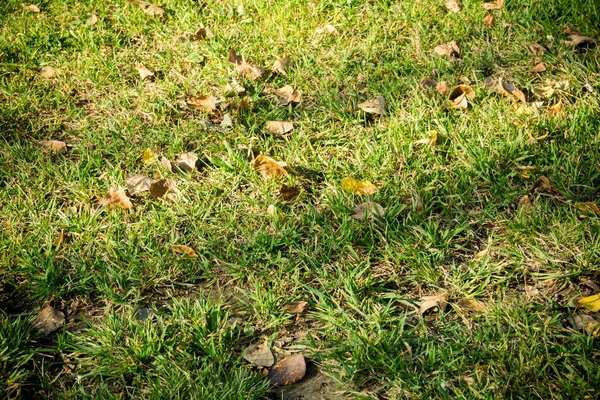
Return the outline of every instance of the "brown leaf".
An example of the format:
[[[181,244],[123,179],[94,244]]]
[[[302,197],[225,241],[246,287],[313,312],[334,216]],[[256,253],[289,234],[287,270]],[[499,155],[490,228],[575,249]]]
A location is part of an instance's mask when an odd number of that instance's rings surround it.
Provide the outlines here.
[[[363,220],[367,218],[381,217],[385,214],[385,209],[379,204],[371,201],[367,201],[359,205],[353,209],[354,213],[351,217],[357,220]]]
[[[369,114],[384,115],[386,114],[386,104],[385,100],[383,96],[379,96],[374,99],[363,102],[358,104],[358,108],[363,111]]]
[[[577,315],[573,316],[572,321],[573,326],[578,330],[582,330],[588,334],[596,337],[600,337],[600,323],[590,315],[581,314],[583,315]]]
[[[172,164],[170,160],[167,158],[163,156],[161,158],[160,164],[170,172],[173,172],[172,168]]]
[[[266,125],[266,129],[270,132],[275,134],[279,134],[281,135],[289,132],[293,130],[294,126],[293,122],[275,121],[267,121]]]
[[[470,311],[480,313],[487,312],[489,309],[485,304],[475,299],[471,298],[463,298],[458,301],[457,304],[460,308]]]
[[[235,64],[237,67],[238,74],[250,80],[254,80],[262,76],[264,69],[256,66],[251,65],[245,61],[244,57],[236,53],[234,49],[231,49],[229,54],[228,61],[233,64]]]
[[[518,206],[518,210],[523,211],[527,211],[531,210],[532,207],[532,203],[531,199],[529,195],[525,195],[519,199]]]
[[[287,75],[287,70],[291,65],[291,61],[290,57],[286,55],[282,59],[275,61],[272,67],[271,66],[271,71],[278,73],[282,75]]]
[[[96,15],[94,14],[92,14],[88,19],[86,22],[86,25],[90,25],[88,26],[95,25],[98,21],[98,19]]]
[[[529,190],[530,194],[533,194],[537,192],[543,191],[547,192],[552,191],[552,187],[549,180],[544,176],[540,176],[534,183]]]
[[[569,41],[566,43],[574,48],[580,48],[595,47],[597,43],[596,39],[589,37],[576,34],[572,34]]]
[[[190,41],[199,41],[209,39],[214,37],[214,34],[212,30],[208,27],[203,27],[199,29],[196,32],[190,36]]]
[[[527,103],[524,93],[518,89],[516,87],[514,84],[507,82],[501,79],[494,79],[489,76],[486,80],[486,87],[490,90],[503,95],[520,101],[525,104]]]
[[[412,199],[412,201],[414,209],[417,213],[421,213],[425,210],[423,201],[420,195],[416,194]]]
[[[301,380],[304,376],[306,372],[306,364],[304,356],[300,353],[297,353],[286,357],[275,365],[268,375],[269,382],[273,385],[282,386],[291,385]]]
[[[131,175],[126,178],[127,189],[130,195],[133,195],[137,193],[149,190],[150,187],[154,180],[144,175]]]
[[[469,104],[469,100],[473,100],[475,97],[475,92],[470,86],[466,85],[457,85],[452,91],[449,96],[449,98],[452,108],[457,109],[464,109],[468,108]]]
[[[120,207],[124,209],[129,209],[132,207],[132,203],[125,193],[123,189],[119,188],[111,187],[103,199],[100,200],[99,203],[101,206],[114,207]]]
[[[339,33],[335,27],[329,24],[326,24],[320,28],[319,27],[316,31],[317,34],[324,34],[324,33],[332,35],[339,35]]]
[[[199,111],[210,112],[216,110],[216,102],[214,98],[208,95],[202,95],[197,97],[191,98],[187,100],[187,104],[191,107]]]
[[[483,3],[482,5],[484,9],[489,10],[499,10],[502,8],[504,1],[505,0],[497,0],[493,3]]]
[[[141,79],[143,80],[148,77],[153,76],[154,76],[154,72],[150,70],[142,65],[138,65],[136,68],[136,69],[140,75]]]
[[[449,0],[445,2],[444,5],[447,9],[453,12],[457,13],[461,11],[461,5],[455,0]]]
[[[244,359],[252,364],[265,367],[271,367],[274,363],[274,357],[269,348],[268,342],[269,341],[265,339],[263,343],[259,345],[253,345],[249,346],[244,350],[243,355]]]
[[[187,172],[192,171],[196,169],[196,165],[198,158],[194,153],[188,152],[189,153],[184,153],[178,156],[178,157],[175,161],[176,165],[182,170]]]
[[[189,257],[190,258],[198,258],[198,256],[196,252],[191,247],[184,245],[171,245],[171,250],[176,253],[183,254]]]
[[[495,17],[494,16],[493,14],[489,14],[485,16],[483,20],[483,24],[488,27],[489,27],[493,26]]]
[[[261,176],[265,179],[277,178],[283,175],[284,176],[289,177],[289,175],[282,165],[270,157],[261,155],[256,157],[253,163],[253,168],[258,171]]]
[[[63,312],[57,310],[50,306],[47,306],[40,311],[36,316],[33,322],[35,327],[43,331],[44,334],[47,335],[58,330],[63,327],[65,320],[65,316]]]
[[[290,313],[297,314],[301,314],[305,309],[308,304],[308,302],[304,301],[297,301],[295,302],[289,303],[282,307],[282,310],[287,312]]]
[[[435,47],[434,50],[435,53],[442,56],[448,56],[451,58],[460,57],[461,53],[461,50],[456,41],[452,41],[450,42],[445,44],[441,44]]]
[[[279,98],[279,105],[286,106],[291,103],[300,103],[302,96],[302,92],[300,89],[296,89],[289,85],[285,86],[274,91],[274,92]]]
[[[33,4],[26,5],[22,4],[22,7],[25,9],[35,13],[40,13],[40,11],[39,7]]]
[[[284,201],[292,201],[296,199],[299,195],[301,190],[297,187],[293,186],[288,186],[284,184],[283,184],[279,192]]]
[[[152,17],[156,16],[163,17],[164,15],[164,9],[155,5],[151,3],[139,0],[127,0],[128,3],[133,5],[137,5],[138,7],[142,9],[145,14]]]
[[[537,73],[541,73],[546,71],[546,67],[544,63],[542,62],[540,62],[533,67],[531,71]]]
[[[428,90],[432,89],[435,90],[440,94],[442,95],[446,95],[449,93],[449,89],[446,81],[439,82],[439,83],[434,80],[426,78],[423,78],[420,82],[421,89]]]
[[[576,208],[583,213],[593,214],[591,213],[598,215],[596,216],[600,216],[600,209],[595,203],[591,202],[584,202],[576,204]]]
[[[442,81],[438,83],[436,87],[436,91],[441,95],[445,96],[449,94],[450,90],[450,89],[448,86],[446,81]]]
[[[538,56],[542,56],[546,53],[546,48],[543,46],[539,44],[534,42],[531,42],[526,44],[527,48],[535,55]]]
[[[175,181],[171,178],[167,178],[154,181],[151,185],[149,189],[150,193],[153,198],[158,199],[164,198],[173,201],[176,199],[178,192]]]
[[[342,179],[341,184],[343,189],[348,193],[363,195],[371,195],[376,193],[380,189],[368,181],[360,181],[350,177],[345,177],[347,178]]]
[[[438,307],[440,311],[444,311],[447,305],[447,301],[448,295],[447,293],[440,293],[442,294],[431,296],[424,296],[422,299],[419,311],[422,314],[428,310],[432,308]]]
[[[67,151],[67,146],[65,142],[56,140],[47,140],[43,141],[39,141],[38,146],[43,148],[44,152],[50,152],[53,154],[55,154],[59,152],[62,153],[66,153]]]
[[[55,77],[56,75],[56,71],[53,67],[47,66],[43,66],[39,73],[39,76],[45,79],[50,79]]]
[[[223,90],[224,90],[225,95],[229,97],[233,96],[238,95],[245,92],[246,90],[237,80],[233,79],[232,80],[232,81],[225,86]]]

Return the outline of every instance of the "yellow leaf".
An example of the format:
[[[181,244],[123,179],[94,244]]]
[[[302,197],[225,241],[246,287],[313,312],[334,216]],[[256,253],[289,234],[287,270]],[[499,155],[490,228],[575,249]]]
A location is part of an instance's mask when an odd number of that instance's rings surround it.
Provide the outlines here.
[[[593,312],[599,312],[600,310],[600,294],[596,294],[591,296],[585,297],[578,300],[578,302],[580,305]]]
[[[277,178],[282,175],[288,177],[289,175],[282,165],[271,158],[267,156],[259,155],[254,161],[253,165],[254,169],[258,171],[261,176],[265,179]]]
[[[172,245],[171,248],[172,251],[189,256],[191,258],[198,258],[198,256],[196,252],[191,247],[184,245]]]
[[[156,159],[156,155],[152,150],[148,149],[146,149],[143,154],[141,159],[142,163],[147,164],[153,163]]]
[[[520,173],[520,174],[523,178],[527,179],[531,178],[531,176],[527,171],[523,170],[522,170],[518,172]]]
[[[346,192],[355,194],[366,195],[371,195],[375,193],[379,190],[377,187],[368,181],[360,181],[350,177],[345,177],[341,182],[343,188]]]

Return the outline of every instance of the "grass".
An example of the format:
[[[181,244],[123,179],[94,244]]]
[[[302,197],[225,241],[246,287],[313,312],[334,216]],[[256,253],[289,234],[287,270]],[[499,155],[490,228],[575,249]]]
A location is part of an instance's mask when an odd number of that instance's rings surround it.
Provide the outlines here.
[[[484,27],[482,2],[465,0],[459,13],[448,12],[439,1],[223,1],[165,0],[157,4],[166,9],[164,18],[152,18],[124,1],[40,0],[41,14],[24,9],[19,0],[0,3],[0,275],[0,392],[3,397],[198,398],[264,398],[272,395],[259,370],[247,364],[240,355],[248,344],[293,336],[286,349],[302,352],[337,382],[347,398],[594,398],[600,383],[598,337],[573,327],[570,318],[587,312],[572,306],[575,299],[595,293],[588,281],[599,283],[600,231],[597,215],[584,217],[572,204],[596,201],[600,184],[599,48],[575,51],[565,43],[564,27],[600,39],[600,5],[585,0],[508,0],[490,28]],[[102,208],[97,203],[113,185],[124,187],[129,174],[175,178],[182,195],[179,202],[158,201],[143,193],[132,197],[132,210]],[[240,98],[227,99],[234,126],[224,131],[206,128],[207,114],[189,109],[185,99],[206,93],[219,98],[233,77],[242,82],[252,103],[249,110],[235,110]],[[533,90],[553,82],[568,82],[534,114],[516,114],[513,101],[484,88],[488,75],[515,83],[534,102]],[[381,188],[372,198],[386,209],[384,217],[355,222],[352,209],[366,199],[344,192],[339,181],[348,176],[373,182]],[[451,85],[468,82],[478,93],[469,110],[451,110],[445,98],[425,92],[418,84],[425,76]],[[267,67],[287,53],[295,64],[288,74],[247,82],[226,59],[232,47],[250,63]],[[172,160],[184,152],[195,152],[203,161],[201,170],[179,175],[139,160],[147,148]],[[249,161],[260,153],[286,162],[297,173],[280,180],[262,180]],[[31,320],[45,304],[65,312],[66,328],[49,336],[39,336]],[[547,176],[556,192],[540,196],[528,212],[517,205],[538,177]],[[303,103],[283,108],[269,91],[288,84],[303,90]],[[422,297],[447,291],[449,304],[445,311],[418,313]],[[356,105],[379,95],[387,99],[387,116],[367,117]],[[538,42],[550,50],[541,58],[548,68],[542,75],[529,72],[539,60],[526,49],[527,42]],[[433,52],[434,46],[456,39],[463,52],[454,62]],[[62,140],[71,146],[66,154],[45,154],[36,143],[50,139]],[[264,129],[268,120],[294,121],[296,129],[282,137]],[[303,188],[297,200],[285,203],[277,196],[282,182]],[[285,303],[307,300],[310,308],[299,319],[281,310]],[[457,306],[466,297],[485,303],[486,312],[475,313]],[[203,41],[188,40],[202,25],[210,27],[216,37]],[[199,257],[187,258],[170,250],[176,244],[191,246]],[[140,64],[156,72],[153,78],[141,80],[135,68]],[[415,144],[436,130],[440,138],[435,146]],[[335,26],[340,35],[315,34],[326,22]],[[42,78],[38,72],[47,65],[58,71],[54,78]],[[562,114],[550,116],[545,109],[561,100]],[[138,319],[138,310],[148,307],[155,311],[152,319]],[[95,25],[85,24],[93,13],[99,18]],[[424,202],[422,212],[416,206],[417,195]],[[528,178],[517,167],[528,166]]]

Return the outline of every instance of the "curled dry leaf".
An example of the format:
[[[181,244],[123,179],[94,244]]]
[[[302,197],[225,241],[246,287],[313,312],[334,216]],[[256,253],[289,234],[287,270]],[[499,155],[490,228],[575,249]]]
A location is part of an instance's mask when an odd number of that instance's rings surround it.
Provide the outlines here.
[[[279,88],[273,92],[279,97],[279,105],[286,106],[291,103],[300,103],[302,96],[302,92],[300,89],[296,89],[289,85]]]
[[[461,50],[456,41],[452,41],[450,42],[445,44],[441,44],[435,47],[434,50],[435,53],[442,56],[448,56],[452,58],[460,57],[461,53]]]
[[[546,67],[544,63],[542,62],[540,62],[533,67],[531,71],[537,73],[541,73],[546,71]]]
[[[447,305],[447,301],[448,295],[447,293],[440,293],[442,294],[431,296],[424,296],[421,301],[419,312],[422,314],[428,310],[433,308],[438,307],[440,311],[444,311]]]
[[[300,188],[293,186],[288,186],[284,184],[283,184],[279,192],[281,199],[282,197],[284,201],[293,201],[299,196],[300,192]]]
[[[42,67],[39,73],[39,76],[45,79],[50,79],[55,77],[56,75],[56,71],[53,67],[47,66],[43,66],[45,67]]]
[[[295,301],[297,302],[293,302],[286,304],[283,308],[282,306],[282,310],[289,313],[298,314],[302,313],[305,309],[308,304],[308,302],[304,301]]]
[[[461,11],[461,5],[455,0],[449,0],[445,2],[444,5],[447,9],[453,12],[457,13]]]
[[[576,206],[577,209],[583,213],[592,214],[594,214],[600,217],[600,209],[595,203],[591,202],[581,202],[583,203],[578,203]]]
[[[600,312],[600,294],[596,294],[591,296],[585,297],[578,300],[578,303],[590,311],[595,312]]]
[[[142,65],[138,65],[136,68],[136,69],[140,75],[141,79],[143,80],[148,77],[153,76],[154,76],[154,72],[147,68]]]
[[[289,56],[285,55],[282,59],[275,61],[271,68],[271,71],[275,72],[282,75],[287,75],[287,71],[288,69],[291,65],[291,60]]]
[[[184,245],[171,245],[171,250],[176,253],[183,254],[189,257],[190,258],[198,258],[198,256],[194,249],[188,246]]]
[[[149,190],[150,187],[154,180],[144,175],[134,174],[136,175],[131,175],[126,178],[127,189],[130,195],[134,195],[134,194]]]
[[[468,108],[469,104],[469,100],[473,100],[475,97],[475,92],[470,86],[466,85],[457,85],[452,91],[449,96],[449,98],[452,108],[457,109],[464,109]]]
[[[493,26],[495,18],[493,14],[489,14],[485,16],[483,20],[483,24],[488,27],[489,27]]]
[[[237,80],[233,79],[231,79],[233,80],[224,87],[224,92],[226,96],[233,96],[238,95],[245,92],[246,90]]]
[[[40,141],[37,145],[42,148],[44,152],[51,152],[52,154],[61,153],[66,153],[67,151],[67,146],[65,142],[56,140],[46,140],[44,141]]]
[[[142,163],[147,164],[153,163],[156,159],[156,154],[150,149],[146,149],[143,153],[142,157],[141,159]]]
[[[252,364],[264,367],[271,367],[274,363],[274,357],[272,353],[269,348],[268,341],[265,339],[263,343],[259,345],[252,345],[248,347],[244,350],[243,355],[244,359]]]
[[[384,115],[386,114],[386,104],[385,100],[383,96],[379,96],[374,99],[363,102],[358,104],[358,108],[363,111],[369,114]]]
[[[36,13],[40,13],[40,10],[38,6],[33,4],[25,5],[23,3],[22,7],[27,10]]]
[[[40,311],[36,316],[33,322],[35,327],[43,331],[43,333],[47,335],[51,333],[56,331],[62,327],[65,321],[65,317],[63,312],[57,310],[50,306],[47,306]]]
[[[363,220],[367,218],[382,217],[385,213],[385,209],[379,204],[371,201],[367,201],[359,205],[353,209],[354,213],[351,217],[357,220]]]
[[[549,180],[544,176],[540,176],[533,184],[528,192],[533,195],[538,192],[549,192],[553,190]]]
[[[212,30],[208,27],[203,27],[199,29],[194,33],[195,34],[190,35],[190,41],[199,41],[209,39],[214,37],[214,34]]]
[[[90,25],[88,26],[95,25],[98,21],[98,19],[96,15],[94,14],[92,14],[88,19],[86,22],[86,25]]]
[[[549,116],[561,116],[563,113],[563,109],[562,99],[560,99],[559,102],[549,107],[547,112]]]
[[[170,178],[155,180],[150,186],[149,190],[152,197],[156,199],[160,199],[164,198],[168,200],[175,201],[177,196],[179,193],[174,180]]]
[[[293,384],[301,380],[304,376],[306,372],[306,364],[304,356],[300,353],[297,353],[286,357],[275,365],[268,375],[269,382],[273,385],[284,386]]]
[[[335,27],[329,24],[326,24],[316,30],[317,35],[318,34],[322,34],[339,35],[339,33]]]
[[[503,95],[520,101],[525,104],[527,102],[524,94],[521,90],[517,89],[515,85],[511,83],[505,81],[501,79],[494,79],[489,76],[486,80],[486,87],[490,90]]]
[[[523,211],[527,211],[531,210],[532,206],[532,203],[531,198],[529,195],[525,195],[519,199],[518,206],[518,210]]]
[[[539,44],[534,42],[531,42],[526,44],[526,46],[534,55],[538,56],[542,56],[546,53],[546,48],[543,46]]]
[[[256,157],[253,163],[253,168],[258,171],[261,176],[265,179],[277,178],[283,175],[284,176],[289,177],[289,175],[282,165],[270,157],[261,155]]]
[[[489,10],[498,10],[502,9],[504,1],[505,0],[497,0],[493,3],[483,3],[482,5],[484,9]]]
[[[237,54],[234,49],[231,49],[229,55],[228,59],[230,63],[235,64],[237,68],[238,74],[246,79],[253,80],[257,79],[263,75],[265,69],[255,66],[251,65],[245,61],[245,58],[241,55]]]
[[[211,96],[207,95],[202,95],[200,96],[194,97],[187,100],[187,104],[191,107],[199,111],[207,112],[211,112],[216,110],[216,103],[215,99]]]
[[[457,303],[457,306],[463,309],[474,312],[483,313],[488,311],[489,309],[485,304],[475,299],[471,298],[462,298],[464,299],[460,299]]]
[[[289,132],[293,130],[294,126],[293,122],[275,121],[267,121],[266,124],[266,129],[270,132],[276,134],[284,134]]]
[[[196,169],[196,165],[198,158],[194,153],[188,152],[189,153],[184,153],[178,156],[179,157],[175,160],[175,164],[182,170],[187,172],[192,171]]]
[[[129,209],[132,207],[132,203],[125,193],[123,189],[119,188],[111,187],[105,196],[105,197],[100,200],[99,203],[101,206],[114,207],[119,207],[125,209]]]
[[[135,5],[142,9],[145,14],[152,17],[156,16],[163,17],[164,15],[164,9],[151,3],[139,0],[128,0],[126,1],[130,4]]]
[[[597,40],[593,38],[576,34],[571,34],[570,36],[570,40],[566,42],[567,44],[571,46],[575,49],[582,48],[586,48],[595,47],[597,44]]]
[[[584,315],[577,315],[573,316],[572,321],[573,326],[578,330],[582,330],[587,333],[591,335],[596,337],[600,337],[600,323],[595,319],[592,316],[583,314]]]
[[[368,181],[360,181],[356,179],[349,177],[345,177],[341,182],[342,188],[348,193],[362,195],[373,195],[380,189]]]

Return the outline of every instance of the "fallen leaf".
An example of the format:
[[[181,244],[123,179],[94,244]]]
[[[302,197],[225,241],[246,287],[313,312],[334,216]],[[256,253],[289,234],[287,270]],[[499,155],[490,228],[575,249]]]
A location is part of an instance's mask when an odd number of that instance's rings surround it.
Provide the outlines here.
[[[449,98],[452,108],[457,109],[464,109],[468,108],[469,104],[469,100],[473,100],[475,97],[475,92],[470,86],[466,85],[459,85],[453,89],[449,96]]]
[[[275,215],[276,213],[276,206],[274,204],[270,204],[267,208],[266,214],[269,215]]]
[[[256,66],[251,65],[245,61],[244,57],[236,53],[234,49],[231,49],[229,55],[228,59],[230,63],[235,64],[237,68],[238,74],[250,80],[255,80],[262,76],[265,70]]]
[[[592,94],[595,94],[595,90],[594,89],[590,83],[586,83],[582,88],[582,90],[584,90]]]
[[[483,3],[482,5],[484,9],[489,10],[499,10],[502,8],[504,1],[505,0],[497,0],[493,3]]]
[[[55,77],[56,75],[56,71],[53,67],[47,66],[43,66],[39,73],[39,76],[45,79],[50,79]]]
[[[153,163],[156,159],[156,154],[150,149],[146,149],[143,153],[141,160],[142,163],[147,164]]]
[[[291,65],[291,61],[290,57],[286,55],[282,59],[278,60],[276,60],[271,68],[271,71],[278,73],[282,75],[287,75],[287,70]]]
[[[426,78],[422,78],[424,79],[421,79],[420,84],[421,88],[425,90],[432,89],[436,90],[439,94],[443,95],[447,95],[449,92],[449,88],[446,81],[439,82],[439,83],[434,80]]]
[[[98,19],[96,15],[94,14],[92,14],[88,19],[86,22],[86,25],[90,25],[88,26],[95,25],[98,21]]]
[[[449,0],[445,2],[444,5],[447,9],[453,12],[457,13],[461,11],[461,5],[455,0]]]
[[[542,56],[544,55],[546,51],[545,47],[539,44],[534,42],[531,42],[526,44],[526,46],[534,55],[538,56]]]
[[[452,41],[450,42],[445,44],[441,44],[435,47],[434,50],[435,53],[442,56],[448,56],[451,58],[460,57],[461,53],[461,50],[456,41]]]
[[[503,95],[520,101],[525,104],[527,102],[524,94],[521,90],[517,89],[515,85],[511,83],[507,82],[502,79],[494,79],[489,76],[486,80],[486,87],[490,90]]]
[[[47,335],[58,330],[63,327],[65,320],[65,316],[63,312],[57,310],[50,306],[47,306],[40,311],[36,316],[33,322],[35,327],[43,331],[44,334]]]
[[[268,375],[269,382],[273,385],[282,386],[291,385],[301,380],[304,376],[306,372],[306,363],[304,357],[300,352],[286,357],[275,365]]]
[[[573,326],[578,330],[582,330],[587,333],[593,336],[598,337],[600,336],[600,323],[595,319],[592,316],[583,314],[584,315],[577,315],[573,316],[572,321]]]
[[[156,199],[160,199],[164,198],[168,200],[174,201],[178,195],[178,191],[176,187],[176,183],[172,178],[167,178],[154,181],[151,185],[149,189],[151,196]]]
[[[300,103],[302,96],[302,92],[300,89],[296,89],[289,85],[279,88],[273,92],[279,97],[279,105],[286,106],[291,103]]]
[[[67,151],[67,146],[65,142],[56,140],[45,140],[44,141],[40,141],[37,145],[42,148],[45,152],[50,152],[53,154],[55,154],[59,152],[62,153],[66,153]]]
[[[119,188],[111,187],[103,199],[100,200],[99,203],[101,206],[116,207],[120,207],[124,209],[129,209],[132,207],[132,203],[125,193],[123,189]]]
[[[210,28],[206,27],[201,27],[203,28],[198,29],[195,33],[190,36],[190,40],[193,41],[200,41],[215,37],[213,32]]]
[[[420,195],[416,194],[412,199],[413,206],[415,211],[418,213],[422,213],[424,210],[424,204],[422,199]]]
[[[284,176],[289,177],[289,175],[282,165],[270,157],[261,155],[256,157],[253,163],[253,168],[258,171],[261,176],[265,179],[277,178],[283,175]]]
[[[448,86],[446,81],[442,81],[438,83],[436,87],[436,91],[440,94],[444,96],[449,94],[450,90],[450,89]]]
[[[140,75],[141,79],[143,80],[148,77],[153,76],[154,76],[154,72],[150,70],[142,65],[138,65],[136,68],[136,69]]]
[[[245,92],[246,90],[237,80],[233,79],[231,79],[233,80],[224,87],[224,91],[226,96],[231,96],[238,95]]]
[[[442,294],[431,296],[424,296],[421,301],[419,312],[422,314],[428,310],[432,308],[438,307],[441,312],[445,310],[447,303],[448,293],[440,293]]]
[[[531,176],[527,171],[521,170],[523,171],[519,171],[519,173],[522,177],[526,179],[530,179],[531,177]]]
[[[540,62],[532,68],[531,72],[541,73],[546,71],[546,67],[544,63],[542,62]]]
[[[435,130],[433,130],[428,132],[430,136],[416,141],[415,140],[415,144],[428,144],[432,145],[432,146],[436,144],[438,139],[438,132]]]
[[[360,181],[350,177],[345,177],[347,178],[342,179],[341,184],[343,189],[348,193],[356,194],[361,195],[371,195],[376,193],[380,189],[368,181]]]
[[[140,175],[136,174],[137,175],[131,175],[126,178],[127,189],[130,195],[133,195],[137,193],[149,190],[150,187],[154,180],[144,175]]]
[[[566,43],[574,48],[595,47],[597,43],[596,39],[589,37],[576,34],[572,34],[569,41]]]
[[[171,250],[176,253],[183,254],[191,258],[198,258],[198,256],[196,252],[191,247],[184,245],[171,245]]]
[[[137,5],[138,7],[142,9],[145,14],[152,17],[156,16],[163,17],[164,13],[164,9],[151,3],[139,0],[127,0],[128,3],[133,5]]]
[[[374,99],[363,102],[358,104],[358,108],[363,111],[369,114],[384,115],[386,114],[386,105],[385,100],[383,96],[379,96]]]
[[[532,204],[531,199],[529,195],[524,195],[526,196],[521,197],[518,203],[518,209],[521,211],[528,211],[532,208]]]
[[[289,132],[293,130],[294,126],[293,122],[275,121],[267,121],[266,124],[266,129],[270,132],[275,134],[279,134],[281,135]]]
[[[489,14],[485,16],[483,20],[483,24],[488,27],[489,27],[493,26],[495,17],[494,16],[493,14]]]
[[[293,302],[289,303],[282,307],[282,310],[289,313],[298,314],[302,313],[305,309],[308,304],[308,302],[304,301],[295,301],[297,302]]]
[[[233,127],[233,121],[229,113],[225,113],[223,116],[223,119],[220,124],[221,128],[225,129]]]
[[[585,297],[578,300],[578,303],[590,311],[595,312],[599,312],[600,310],[600,294],[596,294],[591,296]]]
[[[484,249],[475,254],[473,258],[475,260],[479,259],[483,257],[489,253],[489,248],[485,248],[487,249]]]
[[[373,218],[374,216],[381,217],[385,214],[385,209],[379,204],[371,201],[367,201],[359,205],[353,209],[354,213],[351,217],[357,220],[363,220],[368,217]]]
[[[600,209],[595,203],[591,202],[583,202],[577,204],[576,207],[581,212],[590,214],[592,213],[598,215],[596,216],[600,216]]]
[[[35,13],[39,13],[40,11],[39,7],[33,4],[28,4],[30,5],[22,5],[23,8]]]
[[[332,35],[339,35],[339,33],[335,27],[329,24],[324,24],[320,29],[319,27],[316,31],[317,34],[322,34],[326,33]]]
[[[296,199],[299,195],[301,190],[297,187],[293,186],[288,186],[284,184],[283,184],[279,191],[280,197],[282,197],[284,201],[292,201]]]
[[[160,162],[160,164],[170,172],[173,172],[172,168],[172,164],[170,160],[167,158],[163,156],[162,155]]]
[[[198,158],[194,153],[188,152],[189,153],[184,153],[178,156],[179,157],[175,160],[175,164],[182,170],[187,172],[192,171],[196,169],[196,165]]]
[[[548,179],[544,176],[540,176],[534,183],[529,190],[530,194],[533,194],[540,191],[552,191],[552,187]]]
[[[562,107],[562,99],[560,99],[559,102],[553,105],[548,108],[548,115],[553,116],[559,116],[563,114]]]
[[[187,104],[191,107],[199,111],[210,112],[216,110],[216,102],[214,98],[208,95],[201,95],[187,100]]]
[[[252,345],[246,348],[243,353],[243,358],[252,364],[265,367],[270,367],[275,363],[274,357],[269,348],[268,342],[269,341],[265,339],[261,345]]]
[[[487,306],[483,303],[475,299],[471,298],[462,298],[464,299],[460,299],[457,303],[457,306],[463,309],[465,309],[469,311],[481,313],[487,312],[489,310]]]

